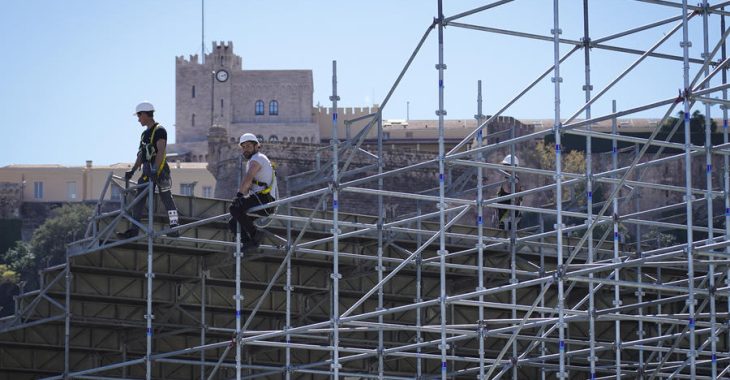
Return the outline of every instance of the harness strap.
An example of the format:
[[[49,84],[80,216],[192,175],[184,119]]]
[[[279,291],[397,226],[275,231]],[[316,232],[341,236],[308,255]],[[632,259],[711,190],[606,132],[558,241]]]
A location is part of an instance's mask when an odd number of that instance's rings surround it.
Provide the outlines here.
[[[155,149],[154,142],[154,137],[155,133],[159,126],[158,122],[153,128],[152,133],[151,131],[150,141],[149,145],[152,145]],[[161,164],[157,170],[156,175],[158,175],[159,176],[163,169],[166,163],[166,154],[164,154],[163,157]],[[145,179],[148,176],[144,176]]]

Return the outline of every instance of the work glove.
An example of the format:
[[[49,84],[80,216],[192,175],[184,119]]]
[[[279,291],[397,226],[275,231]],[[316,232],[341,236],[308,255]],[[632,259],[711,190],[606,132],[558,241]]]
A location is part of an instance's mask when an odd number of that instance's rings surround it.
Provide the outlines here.
[[[233,201],[233,206],[237,208],[242,208],[245,199],[244,195],[240,192],[239,191],[234,199],[233,197],[232,203]]]
[[[128,181],[132,178],[135,172],[134,170],[128,170],[130,171],[126,171],[124,175],[125,180]]]

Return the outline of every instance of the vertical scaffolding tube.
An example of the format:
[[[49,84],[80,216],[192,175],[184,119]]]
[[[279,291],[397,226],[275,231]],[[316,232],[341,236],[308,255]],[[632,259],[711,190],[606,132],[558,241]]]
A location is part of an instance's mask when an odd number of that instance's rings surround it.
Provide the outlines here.
[[[708,242],[712,242],[713,236],[714,216],[713,207],[712,184],[712,169],[711,110],[711,105],[705,102],[705,148],[706,170],[706,194],[708,238]],[[713,379],[717,379],[717,370],[716,353],[717,343],[716,320],[715,271],[714,256],[710,255],[708,269],[708,287],[710,290],[709,298],[710,316],[710,335],[711,361],[711,375]],[[703,0],[702,6],[703,8],[702,16],[703,26],[703,57],[709,61],[709,57],[708,9],[709,5],[707,0]],[[709,67],[705,67],[704,73],[705,77],[709,76]],[[706,81],[704,88],[710,88],[709,81]]]
[[[509,231],[510,261],[510,284],[515,284],[518,282],[516,274],[517,269],[516,258],[516,234],[517,226],[516,211],[510,208]],[[516,155],[515,144],[510,144],[510,153],[512,157],[510,165],[513,169],[510,178],[510,193],[513,194],[517,193],[516,184],[516,173],[513,168],[516,166]],[[517,339],[512,339],[512,358],[515,359],[518,357],[517,350]],[[510,292],[511,300],[512,305],[517,305],[517,290],[513,288]],[[518,372],[516,362],[511,369],[513,380],[517,380]],[[515,124],[513,120],[510,129],[510,139],[515,139]],[[511,316],[513,320],[517,320],[517,311],[515,306],[511,311]],[[518,204],[515,198],[511,204]]]
[[[286,300],[286,309],[285,324],[284,328],[286,332],[285,340],[287,344],[285,348],[285,364],[286,366],[285,379],[290,380],[292,371],[291,362],[291,348],[289,344],[291,341],[291,335],[288,331],[291,327],[291,291],[293,290],[291,282],[292,278],[291,265],[291,254],[287,254],[286,285],[285,284]],[[292,242],[292,231],[291,220],[287,220],[286,224],[287,242]],[[286,205],[287,216],[291,216],[291,207],[288,202]],[[287,197],[290,197],[289,188],[289,183],[287,183]],[[286,252],[291,252],[291,247],[287,243]]]
[[[148,217],[147,244],[148,251],[147,254],[147,270],[146,274],[147,282],[147,297],[146,301],[147,305],[146,324],[146,379],[151,380],[152,376],[152,362],[151,358],[152,352],[152,336],[153,332],[152,321],[154,317],[153,312],[152,300],[153,288],[152,289],[154,276],[153,269],[153,248],[154,206],[154,185],[153,181],[149,181],[147,187]]]
[[[562,191],[561,133],[560,104],[560,84],[562,80],[560,76],[560,45],[559,0],[553,0],[553,18],[554,22],[552,31],[553,39],[554,67],[554,92],[555,114],[554,119],[555,149],[556,187],[555,194],[557,218],[556,223],[557,263],[558,300],[559,348],[559,370],[558,379],[566,379],[566,360],[564,308],[563,249]]]
[[[637,257],[643,257],[642,249],[641,228],[641,224],[636,224],[636,253]],[[635,206],[635,212],[641,212],[641,188],[635,186],[634,190]],[[639,360],[639,367],[638,369],[639,375],[643,375],[645,369],[643,345],[638,348]],[[638,324],[638,339],[644,339],[645,334],[644,329],[644,323],[643,319],[639,319]],[[638,304],[643,305],[643,296],[645,295],[642,287],[638,287],[636,291],[637,301]],[[641,266],[637,266],[636,273],[637,282],[641,285],[642,281],[643,272]],[[640,148],[637,143],[635,146],[635,155],[638,157],[640,153]],[[640,317],[644,315],[644,306],[638,308],[638,313]]]
[[[331,98],[333,110],[332,115],[332,136],[331,143],[333,155],[332,164],[332,202],[333,224],[332,235],[333,233],[333,273],[331,274],[332,282],[332,320],[331,320],[333,331],[332,335],[333,339],[332,344],[332,368],[334,379],[339,379],[339,304],[339,280],[341,276],[339,272],[339,254],[338,250],[339,246],[338,203],[339,199],[338,156],[337,113],[337,102],[339,98],[337,94],[337,80],[336,61],[332,61],[332,94]]]
[[[422,285],[421,281],[422,261],[422,255],[420,252],[416,258],[416,298],[415,302],[419,303],[423,301],[422,296]],[[421,330],[421,320],[422,314],[420,306],[416,308],[416,343],[419,344],[423,341]],[[421,346],[418,346],[416,350],[418,355],[416,361],[416,379],[422,379],[422,359],[420,355],[421,351]],[[421,213],[421,206],[420,201],[417,201],[417,213],[419,217],[416,223],[417,230],[421,230],[422,226],[422,222],[420,217]],[[420,247],[422,244],[422,235],[417,233],[417,242],[416,246]]]
[[[725,232],[725,241],[730,240],[730,157],[727,155],[723,155],[724,175],[723,174],[724,186]],[[726,146],[729,141],[728,130],[729,128],[727,107],[723,107],[723,142]],[[721,49],[722,61],[727,60],[726,44],[723,40]],[[722,67],[722,84],[727,84],[727,66]],[[726,275],[725,284],[730,286],[730,265],[726,265],[727,272]],[[726,29],[724,13],[721,17],[721,32],[723,36]],[[730,343],[730,329],[727,329],[726,340],[726,348]],[[723,88],[722,95],[723,100],[727,101],[728,97],[727,90]],[[730,297],[727,297],[727,306],[728,312],[730,315]],[[725,247],[725,253],[730,254],[730,247]]]
[[[621,380],[621,325],[620,318],[617,318],[614,324],[615,326],[614,346],[615,350],[615,372],[617,380]],[[619,255],[619,228],[618,219],[614,216],[613,224],[613,263],[616,264],[620,262]],[[614,137],[612,140],[612,169],[615,171],[618,167],[618,150],[617,141]],[[613,215],[618,217],[618,194],[616,191],[617,184],[614,183],[612,193],[616,193],[612,200],[612,207]],[[620,295],[620,289],[619,285],[614,285],[614,291],[613,308],[619,308],[621,304]],[[612,135],[617,136],[617,121],[614,117],[612,120]],[[614,269],[614,279],[620,282],[620,268]],[[612,100],[612,112],[616,114],[616,101]],[[615,179],[617,176],[615,173],[612,177]],[[617,311],[616,314],[619,315],[621,311]]]
[[[69,258],[68,251],[67,249],[66,254],[65,283],[65,315],[64,338],[64,375],[67,376],[70,371],[70,337],[71,299],[71,287],[72,283],[71,264]]]
[[[377,237],[378,241],[377,264],[378,283],[382,284],[383,278],[383,273],[385,269],[383,265],[383,227],[385,215],[382,193],[378,193],[378,218]],[[378,167],[378,174],[382,174],[383,170],[383,136],[382,113],[378,112],[378,140],[377,145]],[[384,333],[382,328],[378,328],[378,378],[383,380],[384,372]],[[378,289],[378,310],[384,310],[384,293],[382,285]],[[383,177],[378,177],[378,189],[383,190]],[[384,319],[383,315],[378,315],[378,323],[382,326]]]
[[[484,284],[484,267],[483,256],[484,252],[483,219],[483,168],[477,168],[477,187],[476,202],[477,216],[476,220],[478,237],[477,246],[478,283],[476,291],[481,291],[485,289]],[[484,295],[479,295],[478,320],[479,358],[479,379],[484,379],[485,361],[485,356],[484,335],[485,331],[484,320]],[[477,113],[476,117],[477,125],[481,126],[483,118],[482,107],[482,83],[480,79],[478,82]],[[483,144],[484,127],[480,127],[476,136],[477,148],[481,148]],[[484,154],[480,152],[477,157],[478,161],[484,161]]]
[[[205,345],[206,339],[206,305],[207,301],[206,292],[206,282],[208,275],[205,258],[200,258],[201,293],[200,296],[201,305],[200,312],[201,312],[200,319],[201,328],[200,329],[200,346]],[[200,379],[205,379],[205,363],[206,351],[201,349],[200,356]]]
[[[594,259],[593,236],[593,230],[591,227],[593,223],[592,184],[592,141],[591,136],[586,136],[586,203],[588,234],[588,252],[587,261],[589,265],[593,263]],[[583,87],[586,104],[590,103],[592,86],[591,82],[590,57],[590,48],[589,21],[588,0],[583,0],[583,15],[584,31],[583,40],[585,83]],[[588,286],[589,304],[588,310],[589,314],[589,347],[590,379],[594,380],[596,376],[595,325],[595,303],[593,291],[594,287],[593,282],[589,282]],[[591,119],[591,105],[589,104],[585,110],[586,120]],[[586,128],[589,132],[593,129],[590,123]],[[591,279],[595,276],[591,272],[588,277]]]
[[[242,297],[241,294],[241,259],[242,255],[241,244],[241,228],[240,223],[237,223],[236,242],[236,248],[234,253],[235,259],[235,300],[236,310],[235,314],[236,322],[235,338],[234,341],[236,348],[235,361],[236,379],[241,380],[241,370],[242,368],[241,363],[242,359],[241,334],[241,321],[242,317],[241,304]]]
[[[444,109],[444,71],[446,67],[444,63],[444,40],[443,36],[444,20],[442,4],[442,0],[438,0],[438,63],[436,67],[438,71],[438,86],[439,108],[436,112],[439,122],[439,136],[438,140],[439,150],[438,157],[439,169],[439,249],[438,254],[440,258],[440,295],[439,301],[440,307],[440,332],[441,336],[439,348],[441,353],[441,379],[446,380],[447,376],[447,363],[446,359],[448,346],[446,342],[446,305],[445,301],[446,297],[446,274],[445,261],[446,257],[445,234],[445,185],[444,181],[445,171],[444,123],[444,117],[446,113]]]
[[[689,290],[687,302],[689,307],[688,311],[689,343],[690,377],[694,379],[696,376],[696,354],[695,349],[696,345],[695,320],[694,272],[693,237],[693,220],[692,215],[693,207],[693,202],[691,168],[690,110],[689,65],[689,48],[690,44],[688,35],[689,31],[687,0],[682,1],[683,38],[681,45],[683,52],[683,89],[684,121],[685,155],[685,188],[687,240],[688,286]]]

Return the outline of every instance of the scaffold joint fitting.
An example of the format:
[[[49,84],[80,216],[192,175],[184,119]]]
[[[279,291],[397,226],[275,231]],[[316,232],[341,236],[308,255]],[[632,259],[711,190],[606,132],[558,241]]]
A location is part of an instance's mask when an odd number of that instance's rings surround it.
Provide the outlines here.
[[[333,279],[337,279],[338,280],[342,278],[342,275],[339,273],[332,273],[331,275],[330,273],[330,277]]]
[[[445,64],[435,64],[435,69],[441,69],[445,70],[447,69],[447,65]]]
[[[436,110],[435,112],[437,116],[445,116],[447,115],[447,111],[445,110]]]
[[[437,253],[439,256],[444,256],[449,254],[449,251],[447,250],[438,250]]]

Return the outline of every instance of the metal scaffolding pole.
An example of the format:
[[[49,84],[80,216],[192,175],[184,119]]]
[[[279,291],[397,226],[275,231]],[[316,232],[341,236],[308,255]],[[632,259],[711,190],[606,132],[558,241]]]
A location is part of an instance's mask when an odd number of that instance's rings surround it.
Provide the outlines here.
[[[484,233],[484,209],[483,202],[484,196],[483,189],[484,173],[482,168],[477,168],[477,185],[476,202],[477,218],[476,222],[477,228],[477,265],[478,267],[476,291],[484,290]],[[485,314],[484,313],[484,297],[479,295],[478,320],[478,327],[479,379],[485,379],[485,348],[484,335],[486,327],[484,325]],[[484,127],[482,127],[482,121],[484,117],[482,110],[482,81],[478,80],[477,113],[475,117],[479,129],[476,135],[476,139],[477,147],[480,148],[485,140]],[[478,152],[476,158],[479,162],[484,160],[484,155]]]
[[[591,42],[589,24],[589,13],[588,0],[583,0],[583,39],[585,82],[583,88],[585,95],[585,102],[590,105],[585,108],[585,116],[586,120],[592,119],[590,101],[593,87],[591,83],[590,56],[590,50]],[[586,206],[587,216],[586,220],[589,227],[593,222],[593,180],[592,157],[592,136],[586,136],[586,161],[585,166],[586,172],[585,176],[586,180]],[[589,357],[590,369],[590,379],[593,380],[596,376],[596,362],[595,341],[596,337],[595,328],[595,315],[594,284],[589,282],[588,292],[589,296],[589,335],[590,353]],[[593,247],[593,230],[589,228],[588,233],[588,243],[587,264],[592,264],[595,258],[595,253]],[[586,129],[590,134],[592,131],[592,125],[588,124]],[[594,274],[590,273],[589,278],[593,278]]]
[[[695,349],[696,345],[695,318],[694,277],[693,232],[692,228],[693,222],[693,215],[691,163],[691,156],[689,146],[691,141],[690,114],[690,103],[689,94],[690,90],[689,69],[689,49],[690,45],[689,36],[688,15],[687,0],[682,0],[682,34],[683,38],[681,44],[683,51],[684,60],[683,71],[684,84],[683,88],[684,122],[685,155],[685,190],[687,237],[687,268],[689,295],[687,302],[689,309],[689,343],[690,375],[693,379],[696,375],[696,354]]]
[[[622,345],[621,338],[621,320],[617,318],[614,323],[615,369],[616,380],[620,380],[622,375],[621,349]],[[618,220],[615,217],[612,224],[613,248],[613,263],[618,265],[621,261],[619,254],[619,241],[620,237]],[[617,142],[614,138],[612,142],[612,166],[615,171],[618,167],[618,149]],[[620,287],[617,283],[614,287],[614,297],[612,305],[617,309],[622,306],[620,295]],[[613,215],[619,215],[618,202],[618,197],[613,197],[612,204]],[[612,274],[616,282],[620,281],[620,268],[617,267]],[[617,122],[615,118],[612,121],[612,134],[617,136]],[[616,101],[612,101],[613,112],[616,112]],[[616,183],[613,187],[614,194],[618,191]],[[615,314],[620,315],[619,310]]]
[[[331,186],[332,194],[332,216],[333,226],[332,230],[333,240],[332,251],[333,249],[333,272],[330,276],[332,280],[331,316],[332,332],[332,369],[334,379],[339,379],[339,371],[341,367],[339,361],[339,350],[340,346],[339,327],[339,281],[341,277],[339,270],[339,233],[340,235],[338,220],[339,204],[339,178],[338,143],[339,143],[337,131],[338,126],[337,121],[338,116],[337,105],[339,98],[337,91],[337,72],[336,61],[332,61],[332,95],[329,97],[332,102],[332,136],[331,143],[333,155],[332,164],[332,182]]]
[[[711,103],[705,103],[705,152],[706,174],[706,194],[707,214],[708,240],[712,240],[714,223],[713,213],[712,178],[713,178],[711,142]],[[711,348],[711,374],[712,378],[717,378],[717,372],[716,351],[717,347],[716,326],[716,303],[715,292],[711,291],[709,296],[710,316],[710,321],[711,327],[709,340]],[[703,46],[703,56],[709,61],[709,40],[708,11],[709,5],[707,0],[703,0],[702,6]],[[708,285],[709,289],[715,289],[715,267],[714,262],[715,258],[711,255],[708,267]],[[704,71],[705,78],[709,76],[709,67],[705,66]],[[708,80],[703,87],[705,88],[709,87]]]
[[[445,157],[444,134],[444,117],[446,114],[444,107],[444,71],[447,67],[444,63],[444,18],[442,0],[437,0],[438,6],[437,14],[438,28],[438,64],[435,66],[438,71],[438,110],[435,112],[438,117],[438,133],[439,199],[438,203],[439,213],[439,245],[438,254],[440,258],[440,294],[439,298],[440,310],[440,319],[441,325],[439,349],[441,353],[441,380],[447,380],[447,349],[448,351],[446,326],[447,322],[446,317],[446,270],[445,266],[446,262],[446,244],[445,231],[446,225],[445,216]]]
[[[152,296],[153,298],[153,282],[154,274],[153,270],[154,240],[154,215],[154,182],[150,180],[147,184],[147,192],[148,224],[146,232],[147,238],[147,266],[146,277],[147,281],[146,304],[146,312],[145,316],[146,322],[146,355],[144,359],[146,370],[146,379],[149,380],[153,377],[152,370],[152,347],[153,325],[152,323],[154,318]]]
[[[553,28],[551,32],[553,36],[554,75],[552,79],[554,86],[554,99],[555,107],[554,126],[555,148],[555,179],[556,183],[555,196],[555,201],[557,216],[555,230],[556,234],[557,268],[558,272],[557,277],[557,284],[558,290],[557,299],[559,340],[558,344],[559,354],[559,369],[558,378],[563,379],[567,378],[565,348],[565,312],[564,279],[562,275],[564,262],[563,259],[563,233],[562,196],[563,198],[562,176],[561,133],[560,84],[562,80],[560,73],[560,37],[561,32],[559,20],[559,0],[553,0]]]

